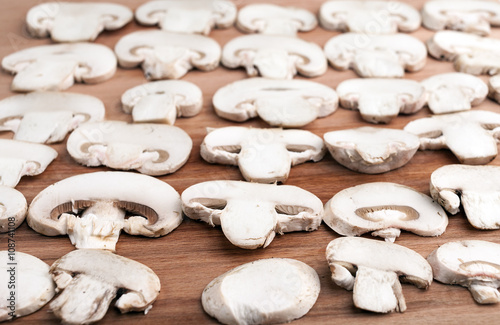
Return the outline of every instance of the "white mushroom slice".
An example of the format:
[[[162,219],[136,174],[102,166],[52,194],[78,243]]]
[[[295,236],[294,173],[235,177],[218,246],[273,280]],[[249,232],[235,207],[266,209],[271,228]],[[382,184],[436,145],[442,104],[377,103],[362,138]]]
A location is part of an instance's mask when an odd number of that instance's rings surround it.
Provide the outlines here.
[[[327,69],[327,62],[322,50],[317,44],[305,41],[295,37],[272,35],[255,34],[237,37],[229,41],[224,47],[222,53],[222,59],[221,63],[228,68],[233,68],[244,67],[249,76],[255,76],[259,74],[264,77],[275,79],[292,79],[297,72],[306,77],[314,77],[319,76],[325,73]]]
[[[115,52],[120,66],[124,68],[133,68],[141,66],[147,79],[178,79],[185,75],[191,69],[196,68],[205,71],[209,71],[215,69],[219,64],[221,53],[221,49],[218,43],[214,40],[206,36],[190,34],[173,33],[160,30],[135,31],[123,37],[116,43]]]
[[[325,44],[324,51],[326,56],[330,63],[335,69],[344,70],[351,68],[361,77],[369,77],[400,78],[404,76],[405,70],[412,72],[420,70],[423,68],[426,62],[427,52],[425,45],[415,37],[404,34],[376,35],[369,35],[361,33],[344,33],[332,38]]]
[[[326,224],[339,234],[346,236],[359,236],[368,232],[373,232],[372,235],[383,237],[387,241],[394,242],[399,235],[401,229],[423,236],[439,236],[444,232],[448,224],[448,219],[446,214],[439,204],[435,202],[428,196],[408,187],[394,183],[382,182],[373,182],[351,187],[343,190],[334,195],[325,205],[325,214],[323,218]]]
[[[192,83],[187,81],[177,80],[167,80],[161,81],[151,82],[131,88],[124,93],[121,98],[122,106],[125,113],[132,114],[133,122],[142,122],[163,123],[173,125],[177,117],[191,117],[196,115],[201,111],[203,102],[202,92],[199,87]]]
[[[496,243],[479,240],[465,240],[461,241],[448,242],[435,250],[426,258],[432,267],[434,275],[434,279],[445,284],[453,284],[460,285],[469,289],[475,301],[480,304],[492,304],[500,302],[500,293],[498,289],[500,286],[500,245]]]
[[[110,78],[115,74],[117,63],[115,55],[108,47],[99,44],[83,43],[66,43],[62,44],[43,45],[25,49],[6,56],[2,60],[2,68],[11,73],[16,75],[12,82],[11,89],[14,91],[25,92],[47,90],[63,90],[69,88],[76,82],[93,84],[102,82]]]
[[[273,126],[286,127],[301,127],[320,117],[328,116],[336,110],[338,105],[338,97],[335,90],[322,84],[305,80],[280,80],[261,78],[250,78],[234,82],[217,90],[213,97],[214,109],[218,116],[234,121],[242,122],[254,117],[259,116],[269,124]]]
[[[87,324],[99,321],[104,317],[113,299],[117,298],[115,305],[123,314],[132,311],[143,311],[147,313],[158,296],[161,288],[160,280],[153,270],[143,264],[107,251],[82,249],[70,252],[54,262],[50,268],[50,272],[57,286],[57,290],[62,292],[49,305],[54,314],[66,324]]]
[[[208,35],[212,28],[227,28],[234,24],[237,13],[237,8],[233,2],[226,0],[163,0],[161,1],[153,1],[147,2],[138,7],[135,13],[135,17],[140,24],[147,25],[158,25],[163,30],[172,32],[189,33],[195,33]]]
[[[86,248],[105,249],[114,251],[121,229],[131,235],[140,235],[150,237],[164,236],[174,230],[182,221],[181,203],[179,195],[170,185],[151,176],[125,172],[95,172],[70,177],[53,184],[42,191],[34,198],[29,207],[27,221],[29,226],[39,233],[49,236],[68,235],[72,243],[78,248]]]
[[[368,122],[373,123],[388,123],[400,113],[407,114],[417,113],[425,104],[426,100],[426,94],[423,86],[416,81],[412,80],[370,78],[368,79],[349,79],[340,83],[337,88],[337,93],[339,97],[341,106],[348,109],[359,110],[363,119]]]
[[[0,233],[11,232],[18,228],[25,219],[28,207],[26,199],[22,193],[10,187],[0,185]]]
[[[0,290],[0,322],[27,315],[35,312],[41,308],[55,296],[55,285],[49,273],[49,265],[36,257],[28,254],[17,251],[16,252],[0,251],[0,282],[3,286]]]
[[[489,90],[488,97],[494,100],[499,103],[500,103],[500,75],[495,75],[490,78],[488,82],[488,86]]]
[[[0,131],[11,131],[15,133],[14,139],[31,142],[42,143],[54,143],[63,141],[67,134],[84,122],[91,121],[99,121],[103,120],[105,113],[105,108],[103,102],[92,96],[73,93],[49,92],[34,92],[29,94],[12,96],[0,101]]]
[[[353,300],[356,307],[374,312],[385,313],[396,311],[403,312],[407,309],[400,281],[410,283],[422,289],[426,289],[432,284],[432,269],[428,262],[418,253],[408,248],[396,244],[355,237],[342,237],[330,242],[326,250],[326,257],[332,273],[332,280],[339,286],[348,290],[353,290]]]
[[[204,138],[201,148],[200,155],[209,163],[227,164],[238,166],[244,178],[249,181],[265,183],[285,182],[292,166],[309,161],[317,162],[324,157],[326,150],[322,139],[309,131],[299,130],[265,129],[238,127],[225,127],[218,129],[208,129],[208,135]]]
[[[76,3],[57,1],[59,2],[45,2],[34,7],[29,10],[26,18],[27,28],[31,35],[38,37],[46,37],[50,35],[53,41],[60,42],[68,42],[91,41],[95,40],[104,29],[109,30],[116,30],[121,28],[133,19],[133,12],[127,7],[119,4],[91,2],[87,3]]]
[[[404,166],[414,155],[419,148],[420,142],[418,137],[402,130],[382,128],[366,127],[337,131],[332,131],[324,134],[325,143],[330,153],[335,160],[342,165],[354,171],[370,174],[374,174],[383,173]]]
[[[225,236],[234,245],[246,249],[252,249],[268,246],[274,238],[276,233],[282,234],[286,232],[299,231],[313,231],[319,227],[323,213],[323,207],[321,202],[314,194],[295,186],[250,183],[238,181],[210,181],[194,185],[186,189],[181,195],[183,210],[188,218],[201,220],[213,226],[220,225]]]
[[[417,135],[420,139],[420,150],[436,150],[448,148],[458,159],[460,163],[478,165],[487,164],[497,156],[497,141],[500,137],[500,114],[488,111],[477,110],[441,115],[437,115],[412,121],[405,126],[404,130]]]
[[[314,305],[320,292],[320,280],[315,270],[306,264],[297,260],[284,258],[271,258],[258,260],[241,265],[219,276],[210,282],[203,291],[201,299],[203,308],[208,314],[224,324],[265,324],[286,323],[304,316]]]

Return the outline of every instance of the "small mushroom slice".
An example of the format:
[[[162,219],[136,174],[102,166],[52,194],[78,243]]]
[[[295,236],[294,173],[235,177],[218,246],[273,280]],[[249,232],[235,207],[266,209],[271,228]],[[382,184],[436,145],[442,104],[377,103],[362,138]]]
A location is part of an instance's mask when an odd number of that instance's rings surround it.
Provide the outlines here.
[[[326,250],[326,257],[332,273],[332,280],[339,286],[348,290],[353,290],[353,297],[354,305],[358,308],[379,313],[398,312],[404,312],[407,308],[400,281],[410,283],[421,289],[426,289],[431,285],[433,277],[431,266],[420,254],[408,248],[396,244],[355,237],[341,237],[330,242]]]
[[[18,228],[25,219],[28,207],[26,199],[22,193],[10,187],[0,185],[0,233],[11,232]]]
[[[499,103],[500,103],[500,75],[495,75],[490,78],[488,82],[488,88],[489,90],[488,97],[494,100]]]
[[[286,323],[304,316],[314,305],[320,292],[320,280],[315,270],[306,264],[297,260],[284,258],[272,258],[268,259],[262,259],[241,265],[219,276],[210,282],[203,291],[201,299],[203,308],[208,314],[224,324],[265,324]]]
[[[153,270],[139,262],[102,250],[81,249],[72,251],[54,262],[50,268],[50,272],[57,286],[57,290],[61,292],[49,305],[54,314],[66,324],[87,324],[99,321],[104,317],[112,300],[118,297],[114,305],[123,313],[134,311],[143,311],[147,313],[158,296],[161,288],[160,280]]]
[[[36,231],[47,236],[68,235],[72,243],[78,248],[88,248],[114,250],[120,233],[122,229],[130,235],[140,235],[150,237],[164,236],[174,230],[182,221],[181,203],[179,195],[170,185],[151,176],[133,173],[113,171],[114,172],[97,172],[72,176],[53,184],[42,191],[34,198],[29,207],[27,221],[29,226]]]
[[[115,52],[120,66],[124,68],[133,68],[141,66],[147,79],[178,79],[182,77],[190,70],[194,68],[205,71],[209,71],[215,69],[219,64],[221,53],[221,49],[218,43],[214,40],[206,36],[190,34],[175,33],[159,30],[136,31],[123,37],[116,43]]]
[[[226,127],[217,129],[208,129],[208,134],[203,140],[200,153],[204,160],[210,163],[226,164],[238,166],[244,178],[249,181],[263,183],[285,182],[288,177],[291,167],[308,161],[317,162],[324,157],[326,150],[322,139],[309,131],[299,130],[265,129],[240,127]]]
[[[295,186],[251,183],[238,181],[210,181],[193,185],[186,189],[181,195],[183,211],[189,218],[203,221],[213,226],[220,225],[225,236],[233,245],[246,249],[254,249],[268,246],[274,238],[276,233],[282,234],[286,232],[301,231],[313,231],[319,227],[323,213],[323,207],[321,202],[314,194]]]

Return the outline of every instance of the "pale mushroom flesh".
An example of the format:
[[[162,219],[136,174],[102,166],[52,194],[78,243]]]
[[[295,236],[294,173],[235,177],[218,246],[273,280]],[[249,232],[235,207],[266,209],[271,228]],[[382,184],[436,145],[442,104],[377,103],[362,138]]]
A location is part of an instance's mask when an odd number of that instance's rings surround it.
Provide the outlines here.
[[[0,233],[7,233],[7,232],[13,236],[15,229],[19,227],[24,220],[28,209],[28,207],[26,199],[22,193],[10,187],[0,185]]]

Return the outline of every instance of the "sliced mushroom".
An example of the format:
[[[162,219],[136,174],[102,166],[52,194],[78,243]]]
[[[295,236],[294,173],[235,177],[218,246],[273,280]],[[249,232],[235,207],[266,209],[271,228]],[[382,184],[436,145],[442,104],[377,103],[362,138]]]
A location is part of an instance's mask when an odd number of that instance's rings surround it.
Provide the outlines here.
[[[158,296],[161,288],[160,280],[153,270],[143,264],[107,251],[82,249],[72,251],[54,262],[50,268],[50,272],[57,286],[57,290],[62,292],[51,302],[50,307],[54,314],[66,324],[87,324],[99,321],[104,317],[111,302],[116,297],[115,307],[123,313],[134,311],[143,311],[147,313]]]
[[[220,225],[225,236],[233,245],[246,249],[254,249],[260,247],[267,247],[272,241],[277,233],[282,233],[296,231],[313,231],[319,227],[323,213],[322,203],[314,194],[295,186],[251,183],[238,181],[209,181],[190,186],[181,195],[183,210],[186,215],[190,218],[204,221],[213,226]]]
[[[273,126],[286,127],[301,127],[313,121],[317,118],[330,115],[337,109],[338,97],[334,90],[322,84],[310,81],[296,79],[292,80],[280,80],[261,78],[250,78],[234,82],[217,90],[213,97],[214,109],[218,116],[234,121],[242,122],[254,117],[259,116],[269,124]]]
[[[249,181],[264,183],[284,182],[288,177],[291,166],[310,161],[316,162],[322,159],[326,153],[326,149],[321,138],[308,131],[301,130],[264,129],[240,127],[225,127],[218,129],[208,129],[208,135],[204,138],[201,148],[200,155],[209,163],[227,164],[238,166],[244,178]]]
[[[490,78],[488,82],[488,88],[489,90],[488,97],[494,100],[499,103],[500,103],[500,75],[495,75]]]
[[[115,55],[108,47],[99,44],[83,43],[67,43],[63,44],[58,44],[44,45],[33,47],[18,51],[3,58],[2,63],[2,68],[15,75],[10,88],[14,91],[25,92],[47,90],[63,90],[72,86],[75,82],[79,82],[92,84],[102,82],[110,78],[115,74],[117,63]]]
[[[205,71],[209,71],[215,69],[219,64],[221,53],[221,49],[218,43],[214,40],[206,36],[190,34],[175,33],[159,30],[147,30],[134,32],[122,37],[115,46],[115,52],[118,58],[119,65],[124,68],[133,68],[141,66],[147,79],[178,79],[185,75],[191,69],[196,68]]]
[[[477,165],[486,164],[495,158],[497,154],[497,141],[500,137],[500,114],[488,111],[476,110],[442,115],[437,115],[412,121],[405,126],[404,130],[417,135],[420,139],[420,150],[437,150],[447,148],[452,151],[461,163]]]
[[[34,92],[29,94],[12,96],[0,101],[0,131],[11,131],[15,133],[14,139],[31,142],[42,143],[54,143],[62,141],[68,133],[84,122],[91,121],[99,121],[103,120],[105,113],[105,108],[103,102],[92,96],[73,93],[49,92]]]
[[[28,207],[26,199],[22,193],[10,187],[0,185],[0,233],[11,232],[18,228],[25,219]]]
[[[255,76],[259,74],[264,77],[275,79],[292,79],[297,72],[306,77],[314,77],[319,76],[325,73],[327,69],[327,62],[322,50],[317,44],[305,41],[295,37],[272,35],[255,34],[237,37],[229,41],[224,47],[222,53],[222,59],[221,63],[228,68],[233,68],[244,67],[249,76]]]
[[[203,308],[208,314],[224,324],[263,324],[286,323],[303,316],[314,306],[320,291],[320,280],[315,270],[306,264],[297,260],[284,258],[272,258],[258,260],[241,265],[217,277],[206,286],[201,297]]]
[[[330,242],[326,250],[326,257],[332,273],[332,280],[338,285],[348,290],[353,290],[353,300],[356,307],[370,311],[382,313],[395,312],[404,312],[407,308],[400,281],[410,283],[421,289],[426,289],[432,284],[432,269],[428,262],[418,253],[408,248],[396,244],[355,237],[341,237]]]
[[[130,235],[140,235],[150,237],[164,236],[174,230],[182,221],[181,203],[179,195],[170,185],[151,176],[125,172],[95,172],[70,177],[53,184],[42,191],[34,198],[29,207],[27,221],[29,226],[39,233],[47,236],[68,235],[72,243],[78,248],[89,248],[115,250],[115,246],[122,229]]]

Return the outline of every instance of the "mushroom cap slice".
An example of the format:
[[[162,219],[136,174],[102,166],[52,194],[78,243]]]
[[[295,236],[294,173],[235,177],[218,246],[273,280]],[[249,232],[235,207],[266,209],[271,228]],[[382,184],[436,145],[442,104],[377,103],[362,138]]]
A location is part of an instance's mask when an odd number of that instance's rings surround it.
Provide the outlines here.
[[[320,117],[324,117],[331,114],[338,108],[338,97],[335,90],[322,84],[310,81],[294,79],[290,80],[279,80],[263,78],[250,78],[234,82],[217,90],[213,97],[213,105],[217,115],[233,121],[242,122],[254,117],[259,116],[269,124],[273,126],[286,127],[301,127]]]
[[[332,131],[324,134],[325,143],[330,153],[335,160],[342,165],[352,170],[363,173],[372,174],[383,173],[404,166],[413,156],[419,148],[420,142],[418,137],[402,130],[384,128],[364,127],[338,131]]]
[[[488,88],[489,90],[488,97],[494,100],[499,103],[500,103],[500,75],[495,75],[490,78],[488,82]]]
[[[251,183],[238,181],[210,181],[193,185],[186,189],[181,196],[184,214],[192,219],[199,219],[213,226],[221,225],[223,233],[233,245],[246,249],[252,249],[268,246],[274,238],[276,233],[281,233],[296,231],[313,231],[319,227],[323,213],[323,207],[321,201],[314,194],[295,186]]]
[[[66,43],[60,44],[42,45],[25,49],[6,56],[2,60],[2,68],[15,75],[10,88],[14,91],[25,92],[49,90],[64,90],[72,86],[74,82],[79,82],[92,84],[102,82],[110,78],[115,74],[117,63],[115,55],[108,47],[99,44],[85,43]]]
[[[316,301],[320,291],[320,280],[315,270],[306,264],[297,260],[284,258],[272,258],[268,259],[262,259],[241,265],[217,277],[206,286],[201,297],[203,307],[206,312],[223,324],[263,324],[286,323],[304,316],[312,307]]]
[[[325,73],[327,69],[327,62],[322,50],[317,44],[305,41],[295,37],[272,35],[255,34],[236,37],[229,41],[224,47],[222,51],[222,58],[221,63],[228,68],[233,68],[244,67],[250,77],[259,74],[264,77],[275,79],[292,79],[297,72],[306,77],[314,77],[319,76]]]
[[[330,242],[326,250],[326,257],[332,273],[332,280],[338,285],[348,290],[353,290],[353,299],[356,307],[374,312],[385,313],[394,311],[403,312],[407,309],[400,281],[408,282],[422,289],[426,289],[432,284],[432,270],[430,265],[420,254],[406,247],[391,243],[356,237],[341,237]]]
[[[325,213],[323,219],[328,226],[338,233],[345,236],[358,236],[371,231],[373,236],[380,236],[392,242],[399,236],[401,229],[412,232],[421,236],[439,236],[444,232],[448,224],[448,219],[446,213],[439,204],[435,202],[428,196],[406,186],[387,182],[375,182],[363,184],[345,189],[334,195],[325,205]]]
[[[102,250],[79,249],[70,252],[54,262],[50,268],[50,272],[57,286],[58,291],[63,291],[50,304],[51,311],[66,324],[87,324],[96,322],[103,318],[110,304],[115,297],[119,296],[115,303],[115,307],[123,313],[134,311],[144,311],[149,310],[159,294],[161,286],[158,276],[148,267],[136,261]]]
[[[214,69],[218,66],[221,55],[221,49],[218,43],[214,40],[206,36],[191,34],[173,33],[160,30],[145,30],[131,33],[121,38],[115,46],[115,51],[120,66],[124,68],[132,68],[141,66],[147,79],[178,79],[185,75],[191,68],[195,68],[205,71],[209,71]]]
[[[239,127],[225,127],[217,129],[209,129],[208,134],[203,140],[200,153],[204,160],[210,163],[226,164],[238,166],[244,178],[249,181],[263,183],[284,182],[289,177],[290,167],[308,161],[316,162],[322,159],[326,153],[326,149],[322,139],[309,131],[299,130],[266,129]]]
[[[114,30],[119,29],[125,25],[133,19],[133,12],[128,7],[118,4],[93,2],[81,3],[59,2],[46,2],[33,7],[28,11],[26,19],[28,32],[35,37],[46,37],[50,35],[53,41],[60,42],[69,42],[94,41],[102,30]]]
[[[128,170],[133,169],[147,175],[163,175],[175,172],[186,163],[192,148],[192,140],[186,132],[176,126],[149,123],[131,124],[121,121],[86,122],[71,134],[67,142],[67,151],[77,162],[86,166],[95,166],[104,165],[116,169]]]
[[[0,185],[0,233],[11,232],[18,228],[25,219],[28,207],[26,199],[22,193],[10,187]]]

